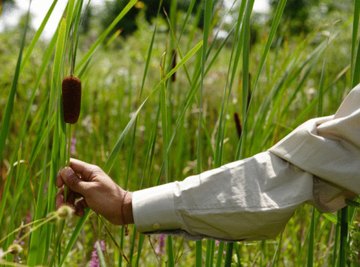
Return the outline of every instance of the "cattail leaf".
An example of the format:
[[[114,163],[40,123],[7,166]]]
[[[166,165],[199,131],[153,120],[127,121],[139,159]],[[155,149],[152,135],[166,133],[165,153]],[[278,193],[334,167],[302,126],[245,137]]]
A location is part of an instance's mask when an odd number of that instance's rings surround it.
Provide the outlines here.
[[[316,219],[315,215],[316,211],[314,207],[312,210],[312,214],[311,218],[309,234],[308,233],[308,238],[307,263],[307,267],[312,267],[314,262],[314,255],[315,231]]]
[[[67,256],[73,247],[85,223],[89,217],[91,213],[90,210],[86,210],[85,213],[80,219],[77,223],[75,228],[71,235],[71,236],[61,256],[60,264],[59,265],[60,267],[63,266],[64,263]]]
[[[274,38],[281,21],[282,15],[284,11],[286,4],[287,0],[279,0],[277,5],[276,8],[274,16],[272,20],[272,22],[270,32],[262,54],[261,57],[254,80],[253,85],[254,89],[256,88],[260,75],[262,71],[272,43],[273,43]]]
[[[105,267],[107,266],[106,264],[104,255],[101,247],[99,242],[97,241],[95,245],[96,247],[96,251],[98,255],[99,258],[99,262],[101,267]]]
[[[131,127],[133,126],[140,111],[151,96],[160,89],[160,85],[162,84],[169,79],[172,75],[174,73],[186,63],[191,57],[197,53],[202,46],[202,41],[201,41],[195,45],[179,62],[175,67],[166,74],[164,78],[162,78],[150,95],[145,99],[139,107],[133,114],[130,120],[120,135],[114,147],[111,152],[105,165],[105,169],[106,171],[110,171],[114,163],[116,158],[119,153],[125,137],[128,133]]]
[[[234,41],[232,46],[230,58],[230,62],[228,68],[228,73],[226,83],[224,87],[223,95],[219,119],[219,127],[216,137],[215,151],[214,158],[214,166],[218,167],[222,164],[223,143],[226,125],[225,120],[225,116],[227,109],[229,98],[237,72],[239,64],[240,58],[244,43],[243,44],[244,39],[242,36],[242,30],[241,26],[243,22],[243,19],[238,19],[234,27]],[[238,14],[238,18],[245,18],[244,14],[246,5],[246,1],[242,1],[239,7]]]
[[[133,114],[130,120],[124,129],[121,133],[114,147],[111,152],[105,165],[105,169],[108,173],[110,171],[114,163],[117,156],[120,152],[120,150],[126,136],[135,122],[137,117],[139,114],[141,110],[149,98],[148,96]]]
[[[354,1],[354,12],[352,36],[351,55],[351,64],[352,82],[352,86],[355,86],[359,81],[360,70],[358,56],[359,58],[359,52],[360,40],[358,41],[358,34],[360,15],[360,1]],[[358,42],[358,45],[357,50],[356,47],[356,42]]]
[[[10,130],[10,122],[15,99],[15,95],[17,90],[22,61],[22,57],[25,44],[27,31],[28,29],[30,13],[30,9],[31,1],[30,1],[26,17],[26,21],[23,32],[19,52],[15,69],[15,72],[10,91],[8,97],[8,99],[6,103],[5,110],[2,120],[0,131],[0,166],[2,163],[3,157],[5,144]]]
[[[89,50],[84,56],[81,60],[76,67],[76,73],[80,73],[83,72],[83,68],[87,65],[86,64],[90,59],[96,50],[103,42],[106,38],[111,32],[112,30],[117,24],[129,11],[132,7],[136,4],[137,0],[130,0],[129,2],[120,13],[107,28],[92,45]]]
[[[336,225],[338,221],[337,216],[335,214],[327,213],[323,213],[322,216],[332,223]]]
[[[18,56],[14,76],[9,94],[6,104],[1,122],[0,135],[0,169],[2,166],[5,146],[10,129],[10,124],[14,103],[15,99],[15,95],[18,87],[19,77],[21,71],[22,57],[23,52],[25,44],[27,31],[29,22],[31,1],[30,1],[26,17],[26,21],[23,32]],[[0,223],[2,222],[5,206],[10,186],[10,181],[7,180],[5,186],[3,193],[2,198],[0,209]]]
[[[44,29],[47,24],[50,17],[58,1],[59,0],[54,0],[47,12],[44,18],[36,32],[33,38],[28,47],[27,47],[25,52],[26,52],[23,59],[21,67],[21,72],[28,61],[35,46],[38,42],[40,37],[43,32]]]
[[[54,210],[55,204],[53,200],[55,196],[55,188],[54,184],[57,172],[64,163],[60,163],[65,160],[60,153],[61,149],[60,146],[64,146],[65,140],[65,130],[63,129],[60,106],[61,102],[61,79],[62,75],[61,71],[64,63],[64,55],[66,36],[66,18],[63,18],[60,23],[58,31],[55,49],[55,53],[51,79],[50,93],[48,105],[47,122],[48,124],[45,131],[46,143],[50,144],[50,136],[52,132],[52,148],[49,154],[51,155],[50,167],[50,171],[45,171],[47,166],[47,161],[48,149],[45,150],[44,169],[43,174],[39,185],[43,186],[48,183],[47,197],[44,193],[38,195],[35,218],[38,219],[45,214]],[[27,264],[32,266],[46,262],[45,248],[50,246],[50,238],[51,234],[54,229],[53,225],[47,225],[42,229],[31,234],[30,248],[30,252],[27,260]],[[43,232],[50,234],[48,238],[41,243]],[[40,249],[41,253],[36,252]]]
[[[178,71],[178,69],[182,67],[185,63],[197,53],[203,45],[203,41],[200,41],[181,59],[177,65],[166,74],[164,78],[162,78],[161,82],[163,82],[169,79],[174,73]]]

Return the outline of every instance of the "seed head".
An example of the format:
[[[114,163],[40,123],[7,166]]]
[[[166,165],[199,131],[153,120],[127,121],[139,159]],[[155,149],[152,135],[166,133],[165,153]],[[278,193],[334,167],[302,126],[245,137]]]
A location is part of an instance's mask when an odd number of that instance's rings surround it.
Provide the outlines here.
[[[66,219],[71,218],[74,213],[74,209],[71,207],[67,205],[63,205],[56,211],[58,212],[56,212],[59,219]]]
[[[8,251],[12,254],[20,254],[18,253],[22,252],[23,248],[17,243],[13,243],[13,244],[9,246]]]
[[[2,259],[5,254],[6,256],[6,253],[2,250],[4,249],[0,248],[0,259]]]
[[[72,76],[68,76],[63,79],[62,84],[62,99],[63,107],[64,121],[71,124],[76,123],[79,117],[81,105],[81,80],[76,77]]]

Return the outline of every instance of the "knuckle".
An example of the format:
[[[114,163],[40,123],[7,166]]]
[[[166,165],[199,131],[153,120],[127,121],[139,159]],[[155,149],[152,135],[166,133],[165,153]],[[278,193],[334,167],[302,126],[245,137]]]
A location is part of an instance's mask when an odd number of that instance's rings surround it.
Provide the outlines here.
[[[96,165],[92,165],[92,167],[91,167],[93,172],[97,172],[95,173],[102,171],[100,167]]]
[[[70,187],[75,187],[77,186],[79,182],[78,179],[75,174],[73,174],[69,176],[68,182]]]
[[[90,171],[93,177],[94,176],[101,174],[103,172],[101,168],[100,167],[96,165],[92,165],[90,169]]]

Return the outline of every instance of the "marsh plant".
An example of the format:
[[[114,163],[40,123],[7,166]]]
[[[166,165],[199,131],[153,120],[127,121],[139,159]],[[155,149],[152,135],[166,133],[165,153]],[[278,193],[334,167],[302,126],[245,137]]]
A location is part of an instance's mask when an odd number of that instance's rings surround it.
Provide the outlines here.
[[[221,1],[203,1],[200,8],[196,0],[190,0],[186,10],[178,8],[180,1],[172,0],[165,15],[160,0],[157,14],[150,25],[141,14],[144,4],[135,0],[130,0],[104,30],[83,35],[80,29],[89,6],[84,0],[69,0],[52,38],[46,41],[41,38],[44,28],[57,4],[54,0],[37,31],[29,29],[29,12],[22,28],[0,33],[0,101],[1,105],[0,152],[0,264],[12,266],[96,266],[224,266],[356,266],[359,262],[358,250],[359,236],[356,208],[350,207],[336,214],[321,214],[307,205],[297,211],[282,234],[274,240],[251,242],[190,241],[182,237],[142,235],[132,226],[127,230],[111,225],[90,210],[81,217],[74,216],[67,208],[55,211],[55,179],[58,170],[67,165],[70,155],[101,166],[121,186],[129,190],[136,190],[175,180],[239,159],[253,155],[270,147],[302,122],[312,117],[333,114],[346,93],[360,81],[359,46],[359,1],[342,6],[323,16],[313,28],[306,33],[290,34],[285,31],[290,19],[282,20],[287,0],[276,1],[266,21],[256,27],[257,17],[253,12],[254,0],[235,1],[231,8],[225,10]],[[76,123],[68,124],[64,119],[62,84],[65,76],[81,79],[81,111]],[[134,8],[138,9],[138,30],[124,40],[116,26]],[[230,13],[233,19],[229,26],[225,21]]]

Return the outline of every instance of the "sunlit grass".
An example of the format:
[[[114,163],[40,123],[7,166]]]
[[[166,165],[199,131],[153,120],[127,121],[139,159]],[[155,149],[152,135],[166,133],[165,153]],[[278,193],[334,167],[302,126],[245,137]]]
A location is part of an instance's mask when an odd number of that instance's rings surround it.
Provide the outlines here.
[[[157,254],[158,237],[140,235],[133,226],[127,236],[123,228],[109,225],[93,213],[61,223],[53,223],[55,189],[54,180],[58,169],[65,165],[70,155],[100,165],[118,183],[126,189],[135,190],[183,178],[237,159],[247,157],[268,148],[309,117],[333,114],[343,96],[359,79],[358,41],[359,5],[355,1],[354,16],[344,21],[317,29],[302,38],[280,41],[278,33],[286,0],[280,1],[268,25],[264,25],[257,43],[251,44],[251,17],[254,1],[249,0],[233,7],[238,16],[226,39],[214,39],[218,18],[216,1],[205,1],[203,30],[199,30],[194,24],[200,17],[190,16],[195,0],[191,3],[187,13],[179,12],[175,0],[166,20],[158,19],[150,26],[143,19],[139,31],[127,39],[106,39],[117,22],[136,4],[132,0],[108,28],[90,41],[78,33],[83,1],[70,0],[65,13],[53,38],[46,45],[39,39],[48,19],[46,15],[41,28],[21,44],[17,44],[19,56],[11,85],[3,85],[0,95],[6,106],[1,112],[0,149],[1,169],[0,246],[5,252],[14,243],[20,242],[24,251],[16,255],[7,252],[4,258],[7,262],[58,266],[87,265],[95,243],[102,265],[113,266],[241,266],[324,266],[345,265],[351,242],[346,229],[340,230],[340,221],[334,214],[322,215],[307,206],[298,210],[281,235],[276,240],[226,243],[211,240],[194,242],[180,237],[167,237],[165,254]],[[62,121],[61,100],[61,80],[72,71],[81,78],[83,87],[82,108],[79,122],[70,128]],[[356,230],[356,217],[353,208],[348,211],[350,231]],[[238,113],[242,129],[240,139],[233,119],[234,113]],[[96,240],[105,240],[106,249],[103,253]],[[352,53],[341,54],[339,48],[343,47]],[[55,0],[48,11],[49,16],[56,5]],[[177,55],[176,66],[173,59]]]

